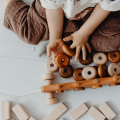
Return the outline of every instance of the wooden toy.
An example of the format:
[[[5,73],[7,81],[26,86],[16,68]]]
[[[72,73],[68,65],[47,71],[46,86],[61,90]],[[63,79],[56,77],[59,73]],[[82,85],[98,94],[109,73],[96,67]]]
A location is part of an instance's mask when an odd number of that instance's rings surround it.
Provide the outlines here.
[[[93,57],[93,59],[94,63],[98,65],[102,65],[106,63],[107,61],[107,55],[104,53],[98,52],[100,53],[95,53]]]
[[[11,113],[12,115],[11,111],[11,107],[12,103],[9,101],[1,101],[1,119],[11,119]]]
[[[37,120],[35,118],[31,117],[30,116],[29,120]]]
[[[92,54],[91,54],[87,52],[86,56],[86,60],[83,60],[83,58],[82,54],[80,54],[79,61],[82,65],[87,65],[93,62],[93,58]]]
[[[58,102],[57,98],[54,98],[54,93],[52,92],[48,92],[47,94],[47,98],[45,102],[46,102],[46,106],[47,105],[57,104]],[[54,74],[53,73],[49,73],[49,76],[48,73],[42,75],[43,80],[45,80],[45,85],[47,86],[48,85],[52,85],[52,79],[48,79],[50,78],[54,78]],[[45,77],[44,78],[44,76],[45,76]]]
[[[115,63],[119,62],[120,58],[120,54],[118,50],[108,53],[108,60],[113,63]]]
[[[62,103],[60,104],[47,116],[42,120],[55,120],[59,118],[67,109],[65,105]]]
[[[63,68],[68,66],[70,62],[70,57],[63,53],[64,54],[58,54],[55,58],[55,63],[57,66],[58,67]]]
[[[53,59],[52,58],[48,60],[47,61],[45,65],[45,66],[48,71],[54,73],[52,72],[57,72],[59,68],[55,65],[54,66]]]
[[[88,109],[88,108],[84,103],[82,104],[73,111],[70,113],[70,114],[74,120],[76,120],[80,117],[89,110]]]
[[[45,93],[50,92],[57,92],[59,90],[59,91],[70,90],[71,89],[85,87],[83,88],[99,85],[108,85],[114,83],[120,83],[120,76],[114,76],[112,77],[108,77],[102,78],[92,79],[81,81],[76,81],[80,84],[76,84],[76,82],[63,83],[51,85],[46,86],[42,86],[41,88],[41,92]],[[58,87],[59,85],[59,88]]]
[[[75,52],[71,49],[70,48],[69,46],[65,45],[63,45],[63,49],[64,53],[65,53],[69,56],[75,56]]]
[[[108,77],[108,75],[107,66],[105,65],[100,65],[98,68],[98,74],[101,78],[104,77]]]
[[[110,76],[119,75],[120,73],[120,66],[116,63],[111,63],[108,67],[108,73]]]
[[[103,103],[103,104],[99,106],[99,108],[103,114],[107,117],[108,120],[112,120],[116,115],[107,104],[108,103]]]
[[[91,116],[96,120],[105,120],[107,118],[105,116],[94,107],[92,106],[88,111],[87,113]]]
[[[68,67],[63,68],[59,68],[59,75],[64,78],[68,78],[72,76],[73,74],[73,69],[71,65],[66,66]]]
[[[63,120],[65,119],[60,119]]]
[[[13,111],[20,120],[28,120],[30,117],[28,113],[26,111],[21,104],[18,104],[12,108]]]

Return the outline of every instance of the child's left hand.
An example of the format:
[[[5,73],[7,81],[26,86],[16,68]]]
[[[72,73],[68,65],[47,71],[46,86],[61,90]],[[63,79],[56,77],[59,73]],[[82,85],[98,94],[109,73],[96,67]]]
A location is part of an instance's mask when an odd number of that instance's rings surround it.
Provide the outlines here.
[[[87,48],[89,53],[91,53],[91,49],[88,42],[87,43],[89,36],[90,35],[87,35],[79,31],[74,32],[71,36],[69,36],[67,37],[62,40],[67,41],[68,41],[72,40],[73,42],[73,44],[69,47],[72,49],[74,49],[76,46],[76,50],[75,61],[77,62],[79,58],[80,53],[81,49],[83,53],[83,60],[86,60],[86,48]]]

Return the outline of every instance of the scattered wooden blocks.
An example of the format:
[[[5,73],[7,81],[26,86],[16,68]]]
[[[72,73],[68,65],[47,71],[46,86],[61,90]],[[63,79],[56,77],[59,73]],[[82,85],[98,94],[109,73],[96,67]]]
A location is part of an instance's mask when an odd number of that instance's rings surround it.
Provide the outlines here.
[[[12,103],[9,101],[1,101],[1,119],[11,119],[11,107]]]
[[[67,109],[65,105],[62,103],[60,104],[47,116],[42,120],[55,120],[61,116]]]
[[[17,105],[12,108],[12,109],[16,115],[20,120],[27,120],[31,117],[29,115],[25,110],[21,104],[17,104]]]
[[[99,108],[103,114],[107,117],[108,120],[112,120],[116,115],[106,103],[103,103],[103,104],[99,106]]]
[[[88,108],[84,103],[82,104],[73,111],[70,113],[70,114],[74,120],[76,120],[80,117],[89,110],[88,109]]]
[[[35,118],[31,117],[30,116],[29,120],[37,120]]]
[[[106,117],[94,107],[92,106],[88,111],[87,113],[91,116],[96,120],[105,120]]]

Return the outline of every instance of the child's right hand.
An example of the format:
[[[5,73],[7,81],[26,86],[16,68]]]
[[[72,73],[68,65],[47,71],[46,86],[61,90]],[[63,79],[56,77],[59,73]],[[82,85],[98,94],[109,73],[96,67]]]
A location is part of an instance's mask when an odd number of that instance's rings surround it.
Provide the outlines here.
[[[65,53],[63,51],[63,47],[64,43],[61,37],[60,39],[54,40],[50,40],[50,41],[47,47],[47,56],[50,57],[51,55],[51,51],[53,54],[53,61],[54,63],[55,56],[56,56],[61,53]]]

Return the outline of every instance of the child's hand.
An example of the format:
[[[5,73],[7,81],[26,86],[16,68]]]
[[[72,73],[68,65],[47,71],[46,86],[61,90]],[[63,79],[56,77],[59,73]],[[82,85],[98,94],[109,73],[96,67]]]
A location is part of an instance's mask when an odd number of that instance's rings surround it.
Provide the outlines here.
[[[51,51],[53,54],[53,61],[54,63],[55,56],[56,56],[61,53],[65,53],[63,51],[63,47],[64,41],[63,43],[62,37],[61,39],[53,40],[50,41],[47,47],[47,56],[50,57],[51,55]]]
[[[62,40],[67,41],[73,40],[73,44],[69,47],[72,49],[74,49],[76,46],[76,50],[75,61],[77,62],[78,61],[81,49],[82,49],[83,55],[83,60],[86,60],[86,47],[87,47],[89,54],[91,51],[91,49],[87,41],[88,41],[89,36],[84,34],[79,31],[76,31],[76,32],[72,34],[72,35],[67,37]]]

